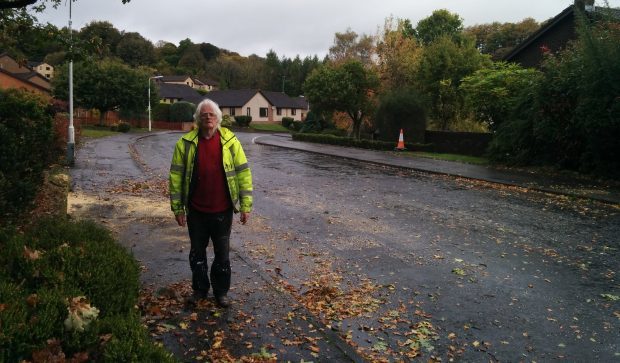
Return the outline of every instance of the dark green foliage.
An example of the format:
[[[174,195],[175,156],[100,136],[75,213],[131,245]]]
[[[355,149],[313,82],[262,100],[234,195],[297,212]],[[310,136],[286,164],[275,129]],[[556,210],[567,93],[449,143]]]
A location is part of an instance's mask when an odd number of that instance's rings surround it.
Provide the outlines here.
[[[293,123],[294,119],[290,117],[283,117],[281,122],[283,127],[288,128],[290,128],[291,124]]]
[[[169,121],[170,117],[170,109],[171,105],[166,103],[157,103],[152,109],[152,119],[155,121]]]
[[[252,117],[250,116],[245,116],[239,115],[241,116],[234,116],[235,121],[238,126],[244,127],[248,127],[251,121],[252,121]]]
[[[303,125],[302,121],[295,120],[292,124],[292,129],[295,131],[300,131]]]
[[[324,127],[324,123],[319,117],[316,112],[310,111],[307,115],[301,127],[300,132],[311,133],[321,132]]]
[[[424,138],[426,127],[426,112],[424,106],[423,98],[416,92],[411,90],[407,91],[403,90],[384,95],[381,99],[375,117],[375,126],[377,127],[379,138],[385,141],[393,141],[398,140],[400,130],[402,129],[407,138],[406,140],[416,143],[424,143]]]
[[[108,231],[91,222],[72,222],[65,219],[48,219],[40,222],[24,235],[7,230],[0,231],[0,291],[0,327],[0,361],[12,362],[31,358],[32,352],[46,347],[49,339],[58,339],[65,356],[70,357],[77,352],[88,352],[92,361],[106,362],[131,361],[149,361],[168,362],[173,360],[163,350],[154,346],[140,322],[135,306],[138,297],[139,273],[138,265],[125,249],[117,244]],[[68,315],[68,300],[78,296],[85,296],[92,306],[100,310],[99,316],[81,332],[66,330],[64,322]],[[101,345],[99,337],[109,333],[113,337],[105,344]]]
[[[125,133],[130,131],[131,127],[131,126],[129,123],[125,122],[120,122],[117,127],[118,131],[121,132]]]
[[[356,139],[328,134],[293,133],[293,139],[297,141],[304,141],[327,144],[334,145],[354,147],[377,150],[393,150],[396,146],[396,141],[392,142],[363,139]],[[409,151],[432,151],[432,145],[407,142],[406,141],[405,146]]]
[[[197,106],[190,102],[183,101],[179,101],[171,105],[169,109],[169,120],[172,122],[189,122],[193,121],[193,117]]]
[[[0,217],[0,221],[25,209],[34,198],[38,187],[42,179],[42,171],[52,162],[57,161],[60,156],[60,150],[50,149],[50,145],[54,143],[54,131],[51,117],[48,111],[49,105],[45,99],[28,92],[12,89],[0,90]]]
[[[499,128],[491,146],[491,158],[500,161],[521,164],[543,164],[616,178],[620,175],[620,163],[617,157],[620,153],[620,63],[620,27],[616,21],[602,20],[597,24],[581,23],[578,41],[558,56],[550,56],[544,63],[543,74],[538,83],[523,95],[511,119]]]

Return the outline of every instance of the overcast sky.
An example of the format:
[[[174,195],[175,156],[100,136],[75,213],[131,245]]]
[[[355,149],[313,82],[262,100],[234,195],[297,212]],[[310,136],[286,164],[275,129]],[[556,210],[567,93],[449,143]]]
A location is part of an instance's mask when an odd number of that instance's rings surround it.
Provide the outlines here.
[[[162,39],[178,45],[179,41],[188,38],[195,43],[206,42],[247,56],[254,54],[264,57],[271,48],[280,56],[293,57],[297,55],[303,57],[317,55],[321,58],[328,53],[336,32],[344,32],[349,28],[359,34],[375,35],[388,16],[410,19],[414,26],[422,19],[431,15],[434,10],[446,9],[461,16],[466,26],[494,22],[518,22],[529,16],[540,22],[554,16],[573,3],[573,0],[429,0],[425,1],[405,0],[222,0],[218,1],[202,0],[133,0],[124,6],[120,0],[78,0],[72,4],[73,29],[79,29],[94,20],[108,21],[121,31],[137,32],[154,43]],[[41,22],[50,22],[59,27],[67,26],[69,18],[69,6],[66,0],[57,10],[51,8],[37,16]],[[620,6],[620,0],[610,0],[609,4],[614,7]],[[603,5],[603,1],[597,1],[596,5]]]

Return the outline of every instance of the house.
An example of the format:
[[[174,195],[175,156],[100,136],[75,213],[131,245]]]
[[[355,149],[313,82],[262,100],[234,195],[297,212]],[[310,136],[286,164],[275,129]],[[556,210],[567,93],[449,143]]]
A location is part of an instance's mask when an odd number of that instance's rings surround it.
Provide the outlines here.
[[[28,65],[30,68],[43,76],[48,79],[52,79],[54,75],[54,67],[47,63],[43,62],[28,62]]]
[[[196,104],[200,102],[205,96],[201,94],[195,89],[188,85],[183,83],[182,84],[174,83],[166,83],[157,81],[158,92],[160,97],[160,102],[163,103],[172,104],[176,102],[183,101],[190,102]]]
[[[217,82],[210,80],[204,82],[196,78],[192,77],[188,75],[183,75],[179,76],[164,76],[157,81],[168,84],[173,84],[186,85],[194,89],[206,91],[211,91],[217,89]]]
[[[7,54],[5,53],[0,53],[0,88],[4,89],[13,88],[24,89],[36,93],[51,97],[51,85],[48,79],[26,66],[21,64]]]
[[[280,92],[267,91],[251,89],[245,89],[243,90],[229,90],[211,91],[206,97],[218,103],[223,114],[232,116],[245,115],[252,117],[252,122],[281,122],[283,117],[290,117],[297,120],[304,120],[309,110],[309,105],[305,98],[301,97],[292,97]]]
[[[575,0],[573,5],[571,5],[553,18],[548,21],[529,37],[504,57],[505,61],[517,63],[525,67],[539,67],[547,53],[553,54],[565,48],[568,42],[577,38],[576,28],[577,20],[577,9],[581,9],[587,16],[593,16],[604,11],[606,8],[598,7],[594,6],[594,0]]]

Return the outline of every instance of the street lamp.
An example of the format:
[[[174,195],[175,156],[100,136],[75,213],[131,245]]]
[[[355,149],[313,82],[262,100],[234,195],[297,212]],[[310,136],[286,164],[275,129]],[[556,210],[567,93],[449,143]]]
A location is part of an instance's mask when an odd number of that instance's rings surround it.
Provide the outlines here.
[[[148,127],[149,133],[151,130],[151,100],[150,102],[151,97],[150,88],[152,78],[153,79],[159,79],[164,77],[162,76],[151,76],[153,77],[149,77],[148,82]]]

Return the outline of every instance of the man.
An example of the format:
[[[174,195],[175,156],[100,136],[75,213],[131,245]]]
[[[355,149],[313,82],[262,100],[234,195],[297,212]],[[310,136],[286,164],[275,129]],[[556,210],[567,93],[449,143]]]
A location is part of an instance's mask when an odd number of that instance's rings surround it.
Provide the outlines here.
[[[243,225],[248,221],[252,207],[252,177],[242,146],[231,130],[221,127],[222,113],[218,105],[211,100],[206,99],[198,104],[194,117],[196,128],[180,138],[176,144],[172,159],[169,178],[169,185],[171,208],[180,227],[187,223],[191,245],[189,259],[192,275],[193,300],[206,298],[211,285],[217,303],[222,307],[227,307],[231,304],[227,294],[230,287],[231,273],[229,254],[229,243],[233,212],[240,212],[240,221]],[[206,250],[210,238],[213,242],[214,259],[209,275]]]

